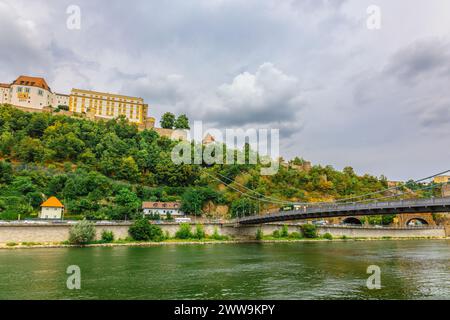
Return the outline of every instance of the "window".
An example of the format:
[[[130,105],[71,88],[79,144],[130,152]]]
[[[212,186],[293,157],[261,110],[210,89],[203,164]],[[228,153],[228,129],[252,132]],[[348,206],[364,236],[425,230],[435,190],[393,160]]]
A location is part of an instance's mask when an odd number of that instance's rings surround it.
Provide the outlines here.
[[[25,92],[28,93],[30,93],[30,88],[25,88]]]
[[[18,87],[17,90],[17,92],[20,92],[18,93],[22,92],[22,87]]]
[[[38,90],[38,95],[43,96],[43,90]]]

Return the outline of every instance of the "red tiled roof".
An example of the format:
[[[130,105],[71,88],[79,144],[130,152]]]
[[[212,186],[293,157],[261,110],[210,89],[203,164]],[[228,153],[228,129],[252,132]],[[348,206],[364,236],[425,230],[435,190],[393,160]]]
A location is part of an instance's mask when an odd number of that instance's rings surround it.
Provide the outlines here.
[[[0,83],[0,87],[6,88],[10,88],[10,84],[8,84]]]
[[[33,77],[25,76],[22,75],[17,78],[12,84],[13,85],[18,85],[31,86],[41,88],[51,92],[51,90],[47,83],[46,83],[45,79],[37,77]]]

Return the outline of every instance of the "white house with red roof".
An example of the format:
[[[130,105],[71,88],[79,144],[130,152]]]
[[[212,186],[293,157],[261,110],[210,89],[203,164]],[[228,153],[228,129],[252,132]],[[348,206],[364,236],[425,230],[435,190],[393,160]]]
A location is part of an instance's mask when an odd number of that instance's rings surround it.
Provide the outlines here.
[[[179,216],[183,216],[186,214],[180,210],[180,206],[181,206],[180,202],[143,202],[142,207],[142,208],[144,215],[157,214],[158,214],[163,217],[166,217],[168,213],[169,214],[175,217]]]
[[[10,104],[18,107],[39,111],[46,107],[51,106],[56,108],[60,105],[69,105],[69,95],[54,93],[48,85],[44,78],[25,76],[20,76],[10,84],[0,83],[0,103]]]

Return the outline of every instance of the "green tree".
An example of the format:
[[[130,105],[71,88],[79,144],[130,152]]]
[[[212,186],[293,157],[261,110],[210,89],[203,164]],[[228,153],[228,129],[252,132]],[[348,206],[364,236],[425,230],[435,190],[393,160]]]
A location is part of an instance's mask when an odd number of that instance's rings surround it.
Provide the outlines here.
[[[95,227],[93,223],[86,220],[83,220],[72,226],[70,230],[69,231],[69,243],[81,245],[90,243],[91,242],[95,239],[96,232]]]
[[[231,214],[233,218],[239,217],[250,216],[256,214],[258,209],[258,206],[256,202],[250,199],[243,197],[233,201],[231,205]]]
[[[113,242],[114,240],[114,233],[111,231],[107,230],[103,230],[101,236],[102,241],[108,243]]]
[[[6,156],[11,154],[12,149],[15,143],[15,141],[14,137],[12,133],[8,131],[4,131],[0,136],[0,155]]]
[[[34,139],[30,137],[25,137],[16,145],[15,149],[15,153],[20,160],[27,162],[39,162],[43,161],[46,153],[46,149],[45,148],[39,139]]]
[[[189,120],[185,114],[183,114],[179,116],[174,123],[174,127],[177,129],[190,129]]]
[[[119,169],[116,174],[117,174],[117,178],[131,181],[132,182],[137,182],[140,176],[139,169],[133,157],[132,156],[128,156],[128,157],[122,159]]]
[[[315,225],[311,224],[304,224],[300,226],[304,237],[307,238],[317,238],[317,228]]]
[[[193,238],[193,235],[191,229],[191,225],[187,223],[182,223],[181,225],[180,223],[179,230],[176,232],[175,237],[178,239],[189,239]]]
[[[160,122],[161,127],[167,129],[173,129],[173,128],[175,125],[175,116],[173,113],[167,112],[163,114],[163,115]]]
[[[219,200],[219,196],[216,191],[208,187],[199,187],[197,188],[190,188],[185,191],[182,196],[181,205],[181,209],[183,212],[195,215],[201,215],[203,211],[204,204],[208,201],[215,201]]]
[[[8,184],[9,183],[13,180],[13,172],[12,167],[10,163],[4,161],[0,161],[0,184],[4,183]]]
[[[195,233],[195,237],[200,240],[205,238],[206,236],[206,234],[204,230],[204,226],[200,224],[197,224],[196,227]]]
[[[135,221],[131,227],[130,225],[129,232],[130,236],[135,240],[140,241],[163,241],[164,237],[162,230],[160,227],[149,223],[148,219],[142,218]]]

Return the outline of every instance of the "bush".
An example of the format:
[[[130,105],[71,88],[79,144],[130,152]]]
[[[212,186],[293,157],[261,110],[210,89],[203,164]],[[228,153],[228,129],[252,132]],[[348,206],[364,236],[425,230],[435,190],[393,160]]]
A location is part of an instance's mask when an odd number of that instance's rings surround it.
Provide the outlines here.
[[[329,233],[325,233],[323,236],[324,239],[331,240],[333,239],[333,236]]]
[[[174,221],[174,220],[173,216],[169,213],[167,213],[166,216],[165,220],[170,221]]]
[[[280,232],[280,236],[283,238],[285,238],[289,236],[288,227],[287,225],[283,225],[283,226]]]
[[[191,231],[191,227],[189,223],[181,223],[179,229],[174,236],[178,239],[188,239],[193,238],[193,235]]]
[[[149,214],[145,217],[149,220],[161,220],[161,218],[160,214],[156,213],[155,214],[153,213]]]
[[[292,232],[289,236],[289,238],[294,239],[301,239],[302,237],[302,235],[298,232]]]
[[[103,242],[109,243],[114,241],[114,236],[113,232],[108,230],[104,230],[101,235],[101,238]]]
[[[132,238],[137,241],[163,241],[164,237],[162,230],[160,227],[149,223],[148,219],[143,218],[136,220],[133,224],[129,229],[129,233]]]
[[[227,236],[221,235],[219,234],[218,229],[216,226],[214,229],[213,235],[211,237],[212,239],[217,240],[227,240],[228,238]]]
[[[304,237],[307,238],[317,238],[317,229],[315,225],[311,224],[303,224],[301,227],[302,232]]]
[[[204,229],[203,225],[198,224],[196,225],[195,238],[196,238],[200,240],[205,238],[206,235]]]
[[[72,226],[69,232],[69,243],[72,244],[76,244],[80,245],[87,244],[91,242],[95,239],[96,232],[94,224],[92,222],[85,220],[83,220]]]
[[[263,238],[263,233],[261,228],[258,228],[256,232],[256,240],[262,240]]]

